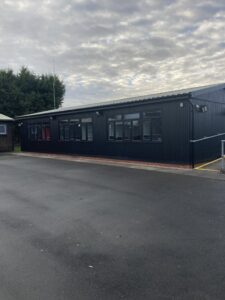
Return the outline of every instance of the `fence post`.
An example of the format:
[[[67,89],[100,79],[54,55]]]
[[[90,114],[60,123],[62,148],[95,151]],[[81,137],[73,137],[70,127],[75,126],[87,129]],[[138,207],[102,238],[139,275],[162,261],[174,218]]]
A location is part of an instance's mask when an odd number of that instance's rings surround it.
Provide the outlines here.
[[[224,144],[225,140],[221,140],[221,157],[222,161],[221,172],[224,172],[225,171],[224,168]]]

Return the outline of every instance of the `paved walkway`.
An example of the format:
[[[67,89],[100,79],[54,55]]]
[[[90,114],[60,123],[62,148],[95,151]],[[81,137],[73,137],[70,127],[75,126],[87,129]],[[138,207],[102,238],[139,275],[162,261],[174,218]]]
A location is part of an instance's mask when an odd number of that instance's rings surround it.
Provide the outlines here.
[[[20,152],[18,153],[13,153],[13,155],[20,156],[29,157],[33,157],[59,160],[75,162],[94,164],[118,167],[132,168],[135,169],[154,171],[170,173],[201,177],[211,178],[221,180],[225,180],[225,175],[220,172],[220,165],[219,161],[213,164],[211,163],[207,164],[203,164],[199,166],[195,169],[191,169],[188,165],[182,165],[164,164],[148,162],[127,160],[114,159],[99,157],[95,157],[74,155],[52,154],[45,153],[27,152]]]
[[[213,172],[220,172],[221,170],[222,164],[222,160],[223,159],[220,158],[216,159],[212,161],[200,164],[198,167],[196,167],[197,170],[201,170]]]

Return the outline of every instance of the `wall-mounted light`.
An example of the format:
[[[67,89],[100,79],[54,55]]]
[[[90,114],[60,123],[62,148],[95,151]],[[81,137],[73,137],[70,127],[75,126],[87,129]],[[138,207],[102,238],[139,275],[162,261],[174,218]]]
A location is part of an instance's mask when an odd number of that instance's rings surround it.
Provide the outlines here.
[[[97,116],[102,116],[103,114],[103,112],[101,111],[97,111],[95,112]]]
[[[196,104],[195,107],[198,112],[200,112],[204,113],[208,111],[208,109],[207,105],[202,105]]]
[[[208,111],[208,107],[206,105],[202,105],[201,110],[202,108],[202,112],[207,112]]]

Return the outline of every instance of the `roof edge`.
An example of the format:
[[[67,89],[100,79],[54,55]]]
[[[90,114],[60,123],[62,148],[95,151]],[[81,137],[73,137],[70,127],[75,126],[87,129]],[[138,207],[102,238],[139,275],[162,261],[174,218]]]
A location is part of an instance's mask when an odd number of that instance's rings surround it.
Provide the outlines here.
[[[7,122],[12,121],[10,122],[16,121],[14,119],[5,115],[0,113],[0,123],[2,121],[6,122],[7,120]]]
[[[153,99],[147,99],[128,102],[123,102],[108,104],[106,105],[103,101],[102,105],[99,105],[87,107],[86,106],[77,108],[73,107],[68,107],[68,109],[56,111],[56,110],[45,111],[38,113],[31,114],[19,116],[15,116],[15,120],[20,120],[38,118],[47,117],[45,116],[60,115],[69,114],[73,112],[79,112],[88,111],[88,112],[96,110],[102,110],[108,108],[110,109],[116,107],[114,108],[120,107],[135,106],[139,104],[145,105],[145,104],[162,102],[171,101],[177,101],[178,99],[182,99],[186,98],[187,99],[191,97],[191,93],[186,93],[188,94],[176,95],[175,95],[164,97]]]
[[[29,114],[18,116],[16,116],[16,119],[19,120],[32,118],[43,117],[47,115],[52,115],[67,114],[75,111],[79,112],[85,110],[89,111],[96,109],[101,109],[115,107],[119,106],[136,105],[136,103],[145,103],[151,102],[151,103],[160,101],[164,100],[165,101],[180,97],[192,97],[212,91],[217,90],[221,88],[225,88],[225,83],[216,83],[218,84],[204,85],[206,86],[194,87],[190,88],[171,91],[152,94],[148,95],[131,97],[132,98],[125,98],[109,101],[100,102],[91,104],[74,106],[63,108],[49,110],[36,113]]]

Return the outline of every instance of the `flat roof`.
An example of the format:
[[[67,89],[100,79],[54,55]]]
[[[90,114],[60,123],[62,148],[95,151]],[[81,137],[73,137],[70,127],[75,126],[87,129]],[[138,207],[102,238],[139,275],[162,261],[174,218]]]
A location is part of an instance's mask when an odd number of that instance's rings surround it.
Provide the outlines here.
[[[36,117],[48,114],[54,114],[66,112],[86,109],[103,108],[109,106],[117,105],[122,104],[126,104],[138,102],[142,102],[152,100],[161,99],[163,100],[167,98],[169,99],[172,97],[183,96],[187,95],[196,96],[204,92],[208,92],[217,89],[221,88],[225,88],[225,83],[218,83],[220,84],[215,84],[203,86],[177,90],[159,93],[150,94],[142,96],[137,96],[128,98],[124,98],[115,100],[105,101],[94,103],[83,105],[79,105],[68,107],[64,107],[56,109],[49,110],[25,115],[17,116],[17,119],[23,118]]]

